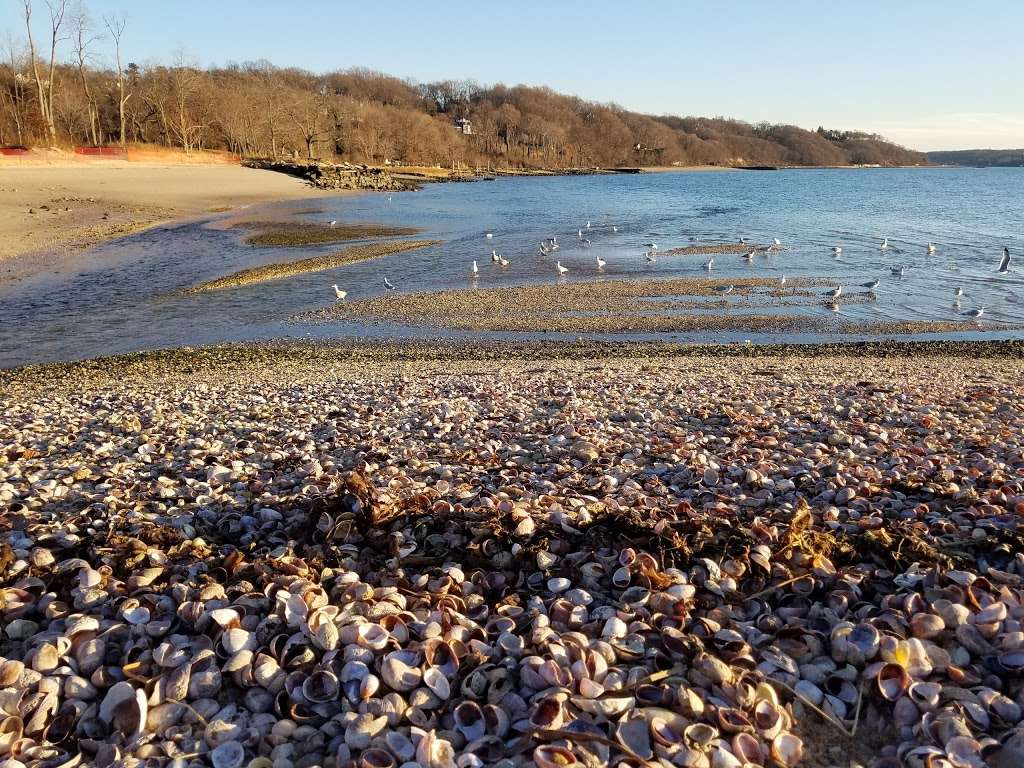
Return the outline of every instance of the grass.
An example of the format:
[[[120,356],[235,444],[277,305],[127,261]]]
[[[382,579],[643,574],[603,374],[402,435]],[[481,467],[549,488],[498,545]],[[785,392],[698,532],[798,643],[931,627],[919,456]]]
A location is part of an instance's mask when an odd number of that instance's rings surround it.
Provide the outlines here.
[[[417,228],[388,226],[377,224],[345,224],[332,227],[326,225],[310,223],[244,223],[237,226],[249,228],[256,228],[262,230],[246,239],[247,243],[254,246],[266,246],[285,247],[333,243],[377,237],[389,237],[415,234],[423,230]]]
[[[405,240],[374,243],[349,247],[336,253],[308,258],[291,262],[275,263],[247,269],[203,283],[188,290],[189,294],[242,286],[285,278],[304,273],[321,271],[353,263],[377,258],[392,254],[437,245],[442,241],[434,240],[414,241]]]

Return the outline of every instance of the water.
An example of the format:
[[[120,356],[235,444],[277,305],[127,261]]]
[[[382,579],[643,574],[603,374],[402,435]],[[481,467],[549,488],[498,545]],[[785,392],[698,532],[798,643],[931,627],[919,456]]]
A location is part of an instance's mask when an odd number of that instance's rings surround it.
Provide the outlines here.
[[[782,240],[786,250],[770,258],[758,256],[749,264],[736,255],[716,255],[712,276],[727,282],[733,277],[825,277],[839,280],[850,290],[878,276],[877,303],[843,305],[839,317],[852,321],[955,320],[964,327],[946,338],[1024,338],[1024,326],[993,331],[987,323],[1024,323],[1024,264],[1018,255],[1008,275],[995,273],[1004,244],[1019,255],[1024,248],[1024,169],[876,169],[714,173],[702,172],[608,176],[527,178],[429,186],[418,193],[371,194],[285,203],[245,212],[255,218],[378,222],[423,227],[425,236],[446,241],[440,246],[267,283],[195,295],[176,293],[199,282],[259,264],[296,259],[344,246],[254,249],[243,244],[245,233],[215,221],[154,230],[56,260],[39,270],[37,260],[5,262],[0,273],[0,366],[84,358],[151,348],[252,339],[317,336],[460,336],[427,328],[401,328],[344,323],[313,327],[288,321],[297,314],[332,304],[335,281],[354,299],[383,293],[384,274],[404,292],[554,282],[553,260],[536,256],[540,240],[556,234],[562,247],[556,255],[569,270],[568,280],[706,276],[703,256],[663,257],[652,265],[643,259],[644,243],[655,242],[661,250],[701,243]],[[665,334],[662,338],[685,341],[811,341],[854,337],[829,334],[735,334]],[[589,249],[576,243],[576,230],[590,220]],[[969,322],[961,313],[984,305],[984,323]],[[512,262],[506,270],[490,264],[492,247]],[[784,311],[830,315],[822,306],[806,306]],[[482,274],[473,282],[469,275],[471,259],[477,259]],[[964,288],[961,308],[953,307],[953,287]],[[904,278],[890,275],[890,267],[902,264],[908,267]],[[609,262],[602,275],[595,269],[598,255]],[[842,244],[842,259],[833,259],[830,248]],[[927,242],[938,243],[937,255],[927,255]],[[877,246],[887,236],[892,249],[882,252]]]

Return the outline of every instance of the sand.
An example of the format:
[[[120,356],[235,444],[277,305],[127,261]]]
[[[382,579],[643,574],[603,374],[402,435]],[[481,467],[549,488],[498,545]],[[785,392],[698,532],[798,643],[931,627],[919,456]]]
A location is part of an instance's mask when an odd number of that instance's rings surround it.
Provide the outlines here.
[[[244,168],[230,164],[185,164],[162,162],[135,162],[119,160],[67,161],[42,164],[0,158],[0,261],[24,254],[65,249],[78,250],[168,221],[236,210],[250,204],[274,200],[328,195],[310,187],[298,179],[274,172]]]

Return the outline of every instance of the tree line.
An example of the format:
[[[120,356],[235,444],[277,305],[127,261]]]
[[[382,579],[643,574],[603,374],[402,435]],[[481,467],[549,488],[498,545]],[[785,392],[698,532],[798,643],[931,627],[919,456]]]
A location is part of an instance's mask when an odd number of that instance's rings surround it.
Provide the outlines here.
[[[66,0],[48,0],[43,18],[34,21],[32,0],[23,0],[24,36],[9,37],[0,71],[0,146],[37,146],[155,144],[185,150],[218,149],[246,156],[320,158],[375,164],[392,162],[510,168],[570,168],[666,165],[903,165],[927,163],[927,157],[871,134],[742,121],[723,118],[652,116],[535,87],[484,86],[470,80],[422,84],[359,68],[320,74],[294,68],[279,68],[264,60],[202,69],[181,53],[172,63],[143,65],[122,61],[121,46],[127,28],[123,18],[94,19],[80,5],[72,9]],[[44,21],[46,35],[41,40],[37,31]]]

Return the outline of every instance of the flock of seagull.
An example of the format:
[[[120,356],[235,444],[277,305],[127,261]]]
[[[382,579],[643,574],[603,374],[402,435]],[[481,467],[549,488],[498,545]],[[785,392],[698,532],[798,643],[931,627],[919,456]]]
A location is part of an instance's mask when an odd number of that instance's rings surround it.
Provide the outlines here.
[[[770,245],[756,246],[741,255],[744,260],[749,261],[759,252],[769,256],[782,249],[782,242],[775,237]],[[556,235],[542,240],[538,250],[539,255],[546,258],[561,248]],[[843,288],[841,284],[826,293],[827,307],[836,312],[839,308],[839,301],[843,295]],[[592,241],[586,236],[592,228],[592,221],[587,221],[585,226],[577,229],[577,240],[582,247],[589,247]],[[1010,272],[1011,256],[1008,247],[1003,247],[1001,260],[997,272],[1002,275]],[[656,263],[658,246],[655,242],[645,243],[644,258],[649,263]],[[510,261],[492,248],[490,259],[492,263],[503,268],[510,266]],[[982,306],[963,312],[965,316],[977,319],[983,316],[986,307]],[[570,270],[556,259],[554,272],[560,277],[566,276]],[[900,265],[889,268],[892,274],[899,277],[905,277],[907,266]],[[960,286],[954,289],[954,308],[959,309],[963,290]],[[345,300],[347,292],[334,283],[333,287],[337,301]],[[880,284],[880,278],[859,285],[873,292]],[[473,259],[470,273],[475,278],[481,273],[477,260]],[[608,263],[600,256],[596,256],[597,271],[602,272]],[[880,251],[889,251],[891,247],[886,236],[878,246]],[[928,256],[937,253],[937,245],[929,241],[926,248]],[[837,245],[832,247],[832,254],[837,259],[842,256],[843,248]],[[385,276],[382,281],[387,290],[397,290],[396,286]],[[722,294],[732,293],[734,285],[726,285],[716,290]],[[709,271],[713,268],[715,261],[712,255],[702,266]],[[783,274],[779,279],[779,288],[784,289],[788,278]],[[493,233],[488,232],[484,234],[487,240],[493,239]],[[618,232],[617,225],[610,225],[612,232]],[[746,238],[740,237],[739,244],[747,244]],[[337,221],[330,221],[332,229]]]

